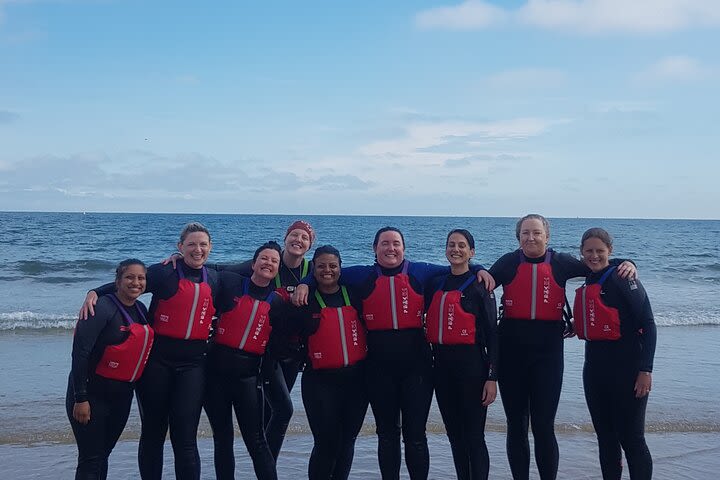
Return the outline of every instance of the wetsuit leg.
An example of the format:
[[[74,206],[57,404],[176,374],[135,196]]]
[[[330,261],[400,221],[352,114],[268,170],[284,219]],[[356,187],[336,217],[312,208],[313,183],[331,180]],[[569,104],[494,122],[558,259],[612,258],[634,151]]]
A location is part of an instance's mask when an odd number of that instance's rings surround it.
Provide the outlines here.
[[[437,402],[444,422],[451,447],[458,480],[487,480],[489,473],[489,457],[484,434],[487,412],[487,408],[482,406],[481,400],[487,375],[486,365],[478,365],[471,375],[466,373],[467,365],[454,365],[438,356],[435,365],[435,390]]]
[[[293,406],[284,376],[282,368],[278,362],[268,357],[264,357],[262,370],[263,374],[263,388],[267,406],[269,406],[270,413],[269,418],[265,415],[267,422],[265,425],[265,432],[267,441],[274,458],[277,460],[291,418],[293,414]]]
[[[197,443],[197,433],[205,391],[205,367],[203,358],[176,366],[174,370],[174,381],[170,401],[169,422],[170,438],[174,453],[176,479],[181,480],[200,480],[200,461]]]
[[[541,480],[554,480],[557,475],[559,460],[559,451],[554,429],[554,424],[562,387],[564,363],[563,354],[563,338],[559,335],[556,339],[549,339],[543,344],[535,345],[533,349],[534,357],[531,366],[531,377],[530,381],[531,389],[529,406],[530,410],[530,422],[534,439],[535,458],[539,474]]]
[[[288,392],[291,392],[296,382],[300,369],[301,362],[294,358],[285,358],[278,361],[283,372],[283,376]]]
[[[320,372],[313,370],[306,370],[302,377],[302,397],[309,424],[313,435],[314,443],[308,466],[308,479],[313,480],[328,480],[333,478],[333,473],[341,445],[341,401],[336,383],[338,378],[326,372]]]
[[[234,408],[240,431],[249,454],[252,460],[256,477],[260,480],[277,480],[276,463],[266,440],[263,422],[263,412],[265,400],[263,394],[262,383],[258,375],[240,378],[235,378],[231,387]]]
[[[378,439],[378,458],[381,475],[383,480],[394,480],[399,479],[401,457],[400,434],[401,430],[400,417],[400,382],[395,372],[397,366],[376,360],[369,357],[367,361],[367,372],[366,376],[370,403],[375,420]]]
[[[624,391],[624,402],[620,402],[618,425],[619,439],[626,456],[630,478],[634,480],[648,480],[652,478],[653,467],[652,458],[644,436],[645,413],[649,395],[639,399],[635,398],[633,389],[635,381],[633,377],[631,387]]]
[[[128,418],[132,400],[132,392],[128,391],[126,395],[114,395],[108,396],[89,393],[89,398],[91,414],[91,420],[85,425],[80,424],[73,418],[74,396],[72,392],[72,385],[69,384],[66,396],[66,410],[78,447],[78,464],[75,476],[76,480],[95,479],[103,480],[107,478],[108,466],[108,459],[111,452],[125,427]]]
[[[500,335],[498,368],[499,374],[499,387],[504,411],[506,416],[507,432],[506,445],[507,455],[512,475],[514,480],[527,480],[529,475],[530,451],[528,437],[530,385],[530,381],[527,346],[518,344],[512,337]]]
[[[365,374],[365,364],[354,366],[352,371],[344,372],[339,387],[338,396],[341,403],[341,409],[340,418],[342,429],[339,452],[335,464],[332,477],[333,480],[345,480],[349,478],[354,455],[355,443],[358,434],[362,427],[369,404],[364,378]]]
[[[233,444],[234,446],[234,431],[232,413],[232,400],[229,390],[229,382],[227,378],[222,378],[219,372],[211,370],[208,374],[204,407],[213,432],[214,454],[214,466],[217,480],[234,479],[235,462]]]
[[[402,432],[405,449],[405,462],[411,480],[426,480],[429,472],[429,453],[426,434],[426,426],[433,395],[433,388],[430,351],[427,345],[427,351],[411,359],[405,374],[401,380],[400,393],[400,404],[402,423]]]
[[[583,369],[583,383],[586,400],[598,441],[600,463],[603,479],[608,480],[620,480],[622,473],[622,456],[620,443],[613,419],[613,409],[612,386],[607,375],[602,374],[606,367],[601,366],[597,367],[592,363],[586,362]]]
[[[141,433],[138,454],[140,476],[144,480],[160,480],[162,476],[164,444],[168,429],[172,374],[172,368],[155,357],[151,356],[145,368],[143,375],[136,386],[136,390],[141,420]]]

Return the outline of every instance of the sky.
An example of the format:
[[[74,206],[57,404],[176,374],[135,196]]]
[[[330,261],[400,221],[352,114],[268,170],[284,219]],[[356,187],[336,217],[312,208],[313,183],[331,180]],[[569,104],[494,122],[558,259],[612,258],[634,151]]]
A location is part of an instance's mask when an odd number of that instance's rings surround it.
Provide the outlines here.
[[[720,123],[720,0],[636,0],[300,1],[0,0],[0,211],[45,211],[518,216],[534,211],[551,217],[720,218],[718,146]]]

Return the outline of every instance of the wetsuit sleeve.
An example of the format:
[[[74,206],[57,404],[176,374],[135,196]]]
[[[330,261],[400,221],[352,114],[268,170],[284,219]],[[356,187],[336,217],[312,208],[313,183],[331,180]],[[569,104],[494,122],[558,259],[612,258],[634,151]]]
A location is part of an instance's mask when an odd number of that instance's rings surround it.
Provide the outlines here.
[[[617,276],[617,272],[613,272],[613,277],[623,296],[628,303],[631,310],[633,319],[636,323],[635,327],[638,331],[641,348],[639,369],[641,371],[652,372],[653,367],[656,344],[657,331],[651,306],[645,290],[640,281],[636,279],[632,280],[622,279]]]
[[[487,293],[483,287],[479,285],[482,296],[482,302],[481,306],[483,318],[481,323],[481,327],[484,332],[489,365],[489,380],[497,380],[498,353],[497,308],[495,296],[492,292]]]
[[[99,336],[117,310],[117,307],[109,301],[99,301],[95,309],[95,316],[90,316],[85,320],[78,320],[75,330],[73,339],[72,356],[72,382],[74,390],[75,403],[83,402],[88,400],[87,391],[87,384],[90,365],[90,355],[97,342]]]
[[[253,261],[249,260],[238,264],[206,264],[206,267],[209,269],[215,270],[219,272],[225,271],[230,272],[244,276],[249,277],[252,275],[252,262]]]
[[[94,291],[98,296],[99,297],[101,296],[110,294],[115,292],[116,290],[116,286],[114,282],[112,282],[103,285],[99,287],[94,288],[90,291]]]
[[[362,286],[363,284],[373,272],[375,267],[368,265],[364,265],[362,266],[358,266],[342,267],[341,271],[341,275],[339,279],[339,284],[352,288]],[[313,278],[313,285],[315,284]]]
[[[489,272],[495,280],[497,285],[507,285],[512,282],[517,270],[518,262],[518,255],[517,250],[506,254],[499,258],[490,268]]]

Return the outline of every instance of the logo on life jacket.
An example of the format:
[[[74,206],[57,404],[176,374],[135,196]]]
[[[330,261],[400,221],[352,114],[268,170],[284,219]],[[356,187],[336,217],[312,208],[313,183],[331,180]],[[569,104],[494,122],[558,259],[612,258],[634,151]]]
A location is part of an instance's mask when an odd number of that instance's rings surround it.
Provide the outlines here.
[[[543,279],[543,303],[547,304],[548,302],[549,304],[550,290],[550,278],[546,275]]]
[[[259,335],[261,332],[268,318],[266,314],[260,314],[257,321],[257,325],[254,331],[253,336],[253,340],[257,340]]]
[[[110,361],[107,364],[108,367],[111,368],[115,369],[116,368],[120,365],[119,364],[118,362]]]
[[[206,298],[203,302],[202,308],[201,309],[199,323],[202,325],[207,314],[208,306],[209,308],[210,299]]]
[[[409,311],[409,293],[408,288],[402,288],[401,290],[402,308],[402,312],[406,315]]]
[[[451,302],[448,306],[447,315],[447,321],[446,326],[447,330],[453,330],[453,326],[455,318],[455,304]]]
[[[165,314],[161,314],[159,319],[160,319],[161,322],[163,322],[167,323],[169,320],[169,316]]]

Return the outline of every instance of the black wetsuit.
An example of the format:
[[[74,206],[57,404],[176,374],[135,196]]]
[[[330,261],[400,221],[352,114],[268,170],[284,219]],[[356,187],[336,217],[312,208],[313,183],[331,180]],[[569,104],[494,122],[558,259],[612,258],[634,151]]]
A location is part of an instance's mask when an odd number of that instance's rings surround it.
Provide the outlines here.
[[[501,317],[498,328],[499,338],[499,386],[507,423],[507,454],[514,480],[525,480],[529,478],[530,454],[528,436],[528,422],[532,425],[534,439],[536,463],[541,480],[556,479],[559,459],[558,446],[554,431],[554,422],[561,391],[564,367],[563,354],[563,333],[565,326],[564,321],[546,321]],[[554,280],[563,289],[568,279],[585,275],[590,271],[582,262],[567,254],[553,252],[550,263]],[[545,256],[534,258],[524,257],[516,251],[503,255],[489,270],[499,285],[507,286],[512,282],[523,257],[526,262],[538,264],[544,262]]]
[[[66,399],[66,410],[78,447],[78,463],[75,479],[106,479],[108,471],[108,458],[126,424],[131,407],[134,383],[108,379],[96,374],[95,369],[107,346],[120,344],[126,340],[129,334],[126,329],[127,323],[117,305],[107,296],[101,296],[96,303],[95,314],[86,319],[78,321],[73,338],[72,369],[69,378]],[[82,425],[73,418],[74,403],[90,402],[90,420],[86,425]],[[140,307],[142,314],[134,307],[124,308],[135,323],[144,324],[148,312],[140,301],[135,304]]]
[[[302,348],[296,337],[282,336],[275,333],[271,338],[262,369],[264,395],[267,407],[264,414],[264,421],[267,440],[274,458],[277,459],[283,443],[286,432],[294,411],[290,393],[296,381],[298,374],[302,367]],[[271,284],[276,288],[284,288],[290,295],[304,276],[313,269],[312,262],[304,259],[298,267],[292,269],[283,263],[282,254],[278,274]],[[252,275],[252,260],[235,265],[209,265],[218,270],[230,271],[248,277]]]
[[[314,441],[308,469],[308,479],[313,480],[343,480],[348,478],[351,469],[356,438],[362,426],[368,407],[368,398],[365,380],[365,364],[364,360],[343,368],[314,370],[309,360],[302,374],[302,398]],[[317,332],[320,324],[320,314],[321,308],[312,290],[308,305],[298,309],[297,314],[302,329],[300,333],[305,338]],[[327,307],[341,307],[345,305],[342,291],[331,294],[321,294]],[[361,312],[359,301],[350,293],[351,304],[357,312]]]
[[[200,460],[197,445],[197,433],[204,395],[207,340],[186,340],[167,337],[156,333],[153,348],[143,376],[137,384],[137,395],[142,423],[141,436],[139,446],[139,460],[140,474],[143,480],[154,480],[162,477],[164,443],[169,427],[174,456],[176,478],[180,480],[196,480],[200,478]],[[146,292],[153,294],[148,319],[152,326],[155,311],[160,300],[168,300],[177,293],[179,281],[178,274],[172,265],[155,264],[148,268]],[[183,271],[186,278],[194,283],[201,283],[203,270],[187,267],[181,259],[177,264]],[[214,294],[217,290],[218,273],[207,268],[207,280]],[[94,290],[99,294],[114,291],[114,284],[108,284]]]
[[[484,434],[487,410],[482,404],[484,386],[487,380],[497,380],[495,367],[498,361],[497,312],[495,297],[476,281],[464,289],[460,302],[463,311],[474,315],[476,329],[475,344],[447,345],[433,345],[434,361],[434,381],[436,400],[445,425],[450,444],[458,480],[470,480],[487,479],[489,474],[489,458]],[[436,290],[444,279],[443,291],[457,290],[470,278],[476,276],[471,271],[460,275],[449,275],[433,283]],[[431,304],[434,292],[429,290],[425,295],[427,308]]]
[[[205,409],[213,431],[215,473],[218,480],[235,479],[234,432],[232,414],[234,410],[242,436],[253,463],[256,477],[263,480],[277,479],[275,462],[267,443],[264,430],[263,415],[264,400],[260,375],[262,356],[212,342],[208,355],[208,373]],[[224,270],[220,273],[221,281],[216,303],[218,315],[232,310],[242,296],[245,282],[249,282],[248,295],[256,300],[266,300],[274,290],[274,286],[261,287],[246,278]],[[270,300],[271,304],[270,319],[272,327],[278,326],[275,320],[278,311],[284,312],[284,301],[274,293]]]
[[[405,448],[405,461],[411,480],[427,479],[429,468],[429,454],[426,435],[426,425],[433,394],[432,375],[432,354],[422,328],[407,328],[396,330],[373,330],[368,332],[368,356],[366,362],[368,392],[378,434],[378,457],[381,474],[384,480],[399,479],[401,456],[400,435],[402,431]],[[367,266],[356,266],[343,268],[340,282],[353,288],[361,299],[365,300],[373,293],[378,277],[378,264]],[[411,262],[407,272],[411,288],[421,296],[425,289],[424,285],[436,276],[449,273],[449,268],[425,263]],[[392,269],[380,268],[383,276],[393,276],[402,273],[402,264]]]
[[[634,386],[639,372],[652,372],[656,340],[656,328],[651,307],[645,290],[638,280],[620,279],[615,270],[602,285],[602,301],[605,305],[619,309],[621,338],[615,341],[586,341],[583,377],[586,399],[598,440],[601,469],[605,480],[621,479],[622,472],[622,448],[627,459],[630,478],[634,480],[649,480],[652,476],[652,459],[644,437],[645,412],[649,395],[639,398],[635,397]],[[605,270],[589,275],[585,281],[589,285],[598,282]]]

